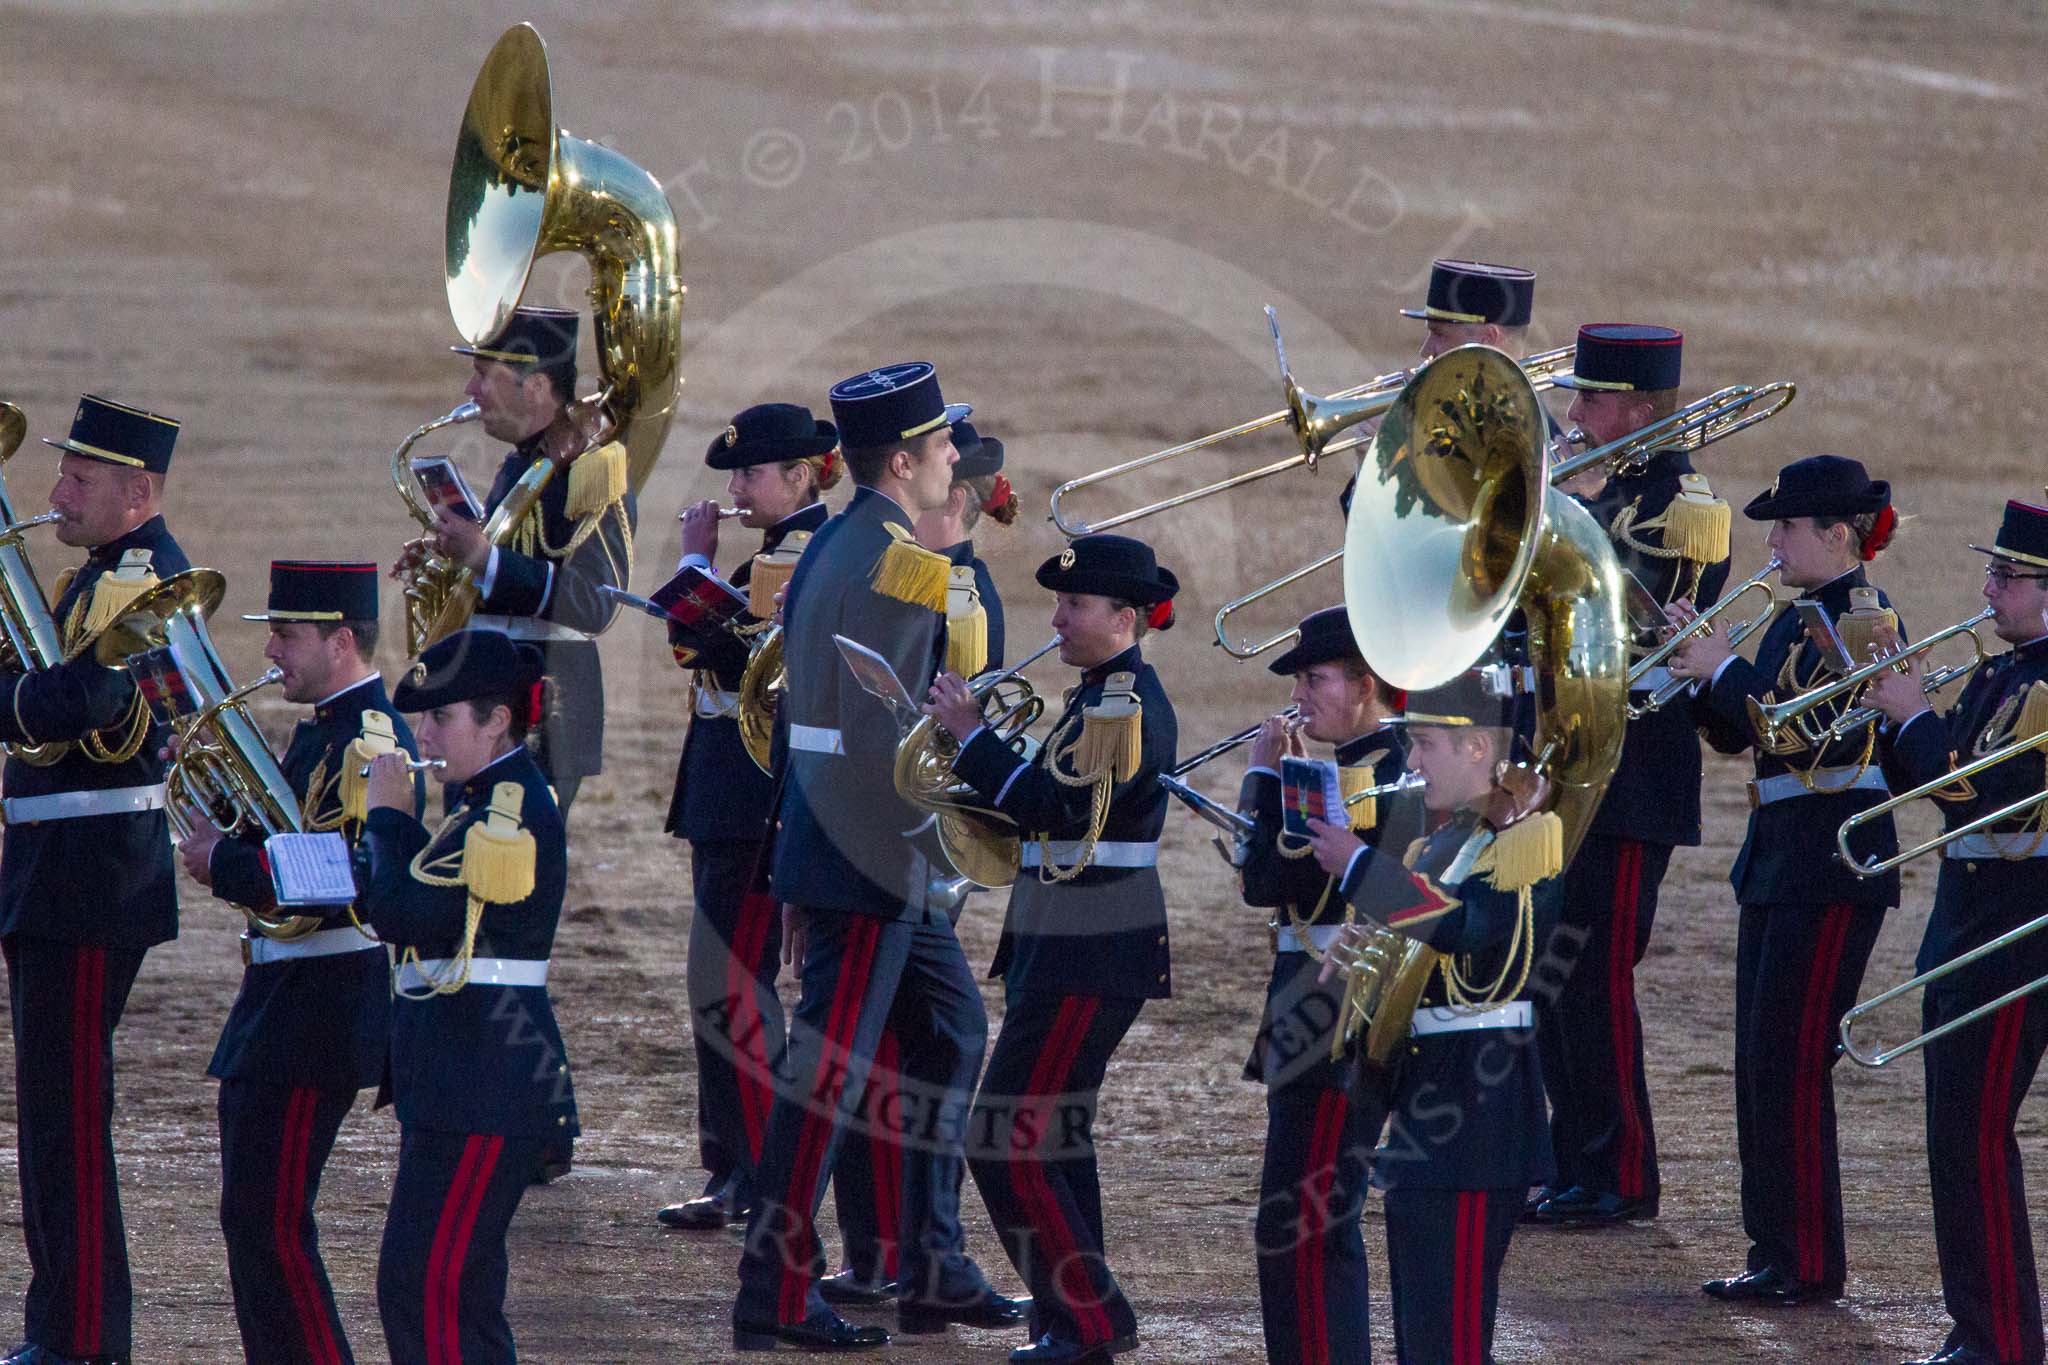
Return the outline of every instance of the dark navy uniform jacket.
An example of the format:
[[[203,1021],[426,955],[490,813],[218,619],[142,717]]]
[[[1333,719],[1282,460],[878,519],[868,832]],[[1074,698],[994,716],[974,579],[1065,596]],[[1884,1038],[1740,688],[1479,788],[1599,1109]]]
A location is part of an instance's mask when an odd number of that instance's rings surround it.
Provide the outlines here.
[[[1018,872],[990,976],[1002,978],[1010,989],[1128,999],[1164,998],[1171,994],[1168,933],[1164,900],[1156,866],[1120,867],[1091,865],[1069,881],[1046,884],[1037,868]],[[1081,685],[1071,691],[1053,732],[1067,731],[1061,749],[1077,734],[1082,708],[1100,703],[1110,674],[1135,673],[1135,694],[1142,709],[1143,760],[1135,776],[1113,788],[1101,842],[1157,846],[1170,799],[1157,780],[1176,760],[1177,720],[1157,675],[1135,646],[1083,675]],[[1090,826],[1094,784],[1070,785],[1053,776],[1049,747],[1029,761],[1006,747],[993,731],[983,729],[963,747],[953,769],[1018,825],[1028,854],[1035,839],[1067,844],[1084,838]]]
[[[1554,1174],[1539,1056],[1532,1027],[1472,1029],[1410,1036],[1394,1055],[1397,1072],[1391,1126],[1375,1158],[1374,1181],[1383,1188],[1490,1189],[1544,1184]],[[1483,872],[1451,885],[1439,882],[1480,826],[1470,811],[1460,811],[1413,846],[1412,866],[1405,868],[1389,846],[1367,847],[1342,878],[1343,894],[1362,914],[1462,960],[1461,973],[1482,983],[1494,980],[1506,961],[1521,911],[1519,893],[1499,890]],[[1553,875],[1531,888],[1534,942],[1541,950],[1560,914],[1562,881]],[[1446,1004],[1440,972],[1421,997],[1424,1008]],[[1533,998],[1526,982],[1517,999]]]
[[[1697,731],[1682,698],[1628,723],[1619,764],[1590,826],[1589,833],[1673,846],[1697,846],[1701,840],[1702,755]],[[1663,547],[1662,530],[1627,530],[1637,546],[1619,538],[1612,542],[1624,570],[1633,574],[1663,606],[1688,597],[1703,611],[1717,601],[1730,573],[1727,557],[1707,566],[1648,553],[1639,546]],[[1667,450],[1654,456],[1639,474],[1612,480],[1589,508],[1612,534],[1620,516],[1636,524],[1661,518],[1681,490],[1681,476],[1693,472],[1688,454]]]
[[[772,815],[773,779],[755,764],[742,741],[736,717],[695,712],[691,719],[664,828],[673,835],[696,842],[763,839]],[[722,634],[716,652],[695,658],[689,666],[703,670],[709,685],[726,694],[737,691],[750,654],[740,639]],[[824,503],[812,503],[767,529],[760,553],[771,553],[793,532],[815,533],[828,518]],[[753,560],[749,558],[726,580],[741,588],[749,583]],[[743,613],[741,622],[757,625],[759,619]],[[671,644],[683,643],[682,635],[672,632]]]
[[[566,1054],[546,987],[470,984],[452,994],[393,1001],[390,1076],[400,1123],[432,1130],[523,1137],[551,1137],[580,1132]],[[515,781],[523,787],[522,822],[537,846],[533,894],[513,905],[486,905],[475,939],[473,957],[546,961],[550,956],[566,884],[566,847],[563,826],[546,779],[524,748],[514,750],[447,792],[451,817],[435,838],[419,821],[387,808],[372,809],[355,855],[361,904],[378,935],[397,952],[412,946],[422,959],[447,959],[457,952],[467,911],[467,893],[462,886],[432,886],[412,876],[411,861],[432,842],[432,856],[461,850],[469,828],[486,817],[495,784]]]
[[[1866,879],[1853,876],[1837,858],[1836,834],[1843,820],[1886,799],[1885,790],[1865,788],[1798,796],[1754,807],[1730,880],[1741,904],[1846,904],[1893,907],[1899,903],[1899,873]],[[1831,743],[1817,756],[1809,746],[1784,756],[1763,751],[1747,708],[1748,700],[1782,701],[1827,680],[1820,653],[1808,640],[1798,614],[1786,608],[1766,628],[1754,664],[1737,655],[1693,701],[1693,716],[1716,751],[1733,754],[1754,747],[1755,776],[1760,780],[1814,768],[1854,768],[1866,755],[1875,766],[1868,728]],[[1820,603],[1832,619],[1850,610],[1850,590],[1868,585],[1861,566],[1805,596]],[[1893,822],[1888,816],[1863,826],[1851,845],[1860,858],[1883,858],[1898,850]],[[1820,779],[1820,785],[1842,785],[1848,777]],[[1880,592],[1881,605],[1892,605]]]
[[[539,500],[541,543],[530,553],[501,548],[490,592],[481,599],[477,612],[511,617],[532,617],[593,636],[609,627],[616,609],[599,590],[600,585],[625,588],[629,565],[631,528],[637,504],[630,492],[624,500],[625,526],[615,509],[607,509],[596,528],[572,554],[565,555],[578,524],[565,513],[569,481],[566,468],[550,479]],[[601,771],[604,695],[598,648],[593,640],[534,640],[543,651],[545,671],[555,680],[556,697],[541,738],[544,770],[556,776],[586,776]],[[504,458],[485,504],[494,510],[541,456],[542,432],[519,444]]]
[[[375,1087],[383,1077],[389,1040],[391,1000],[388,960],[381,949],[249,964],[208,1070],[214,1077],[343,1091]],[[315,706],[312,715],[296,724],[280,766],[306,812],[308,791],[315,790],[308,828],[333,829],[354,841],[361,831],[341,823],[340,777],[366,711],[389,715],[399,746],[415,757],[418,752],[409,726],[392,708],[381,678],[374,675]],[[275,908],[274,888],[260,838],[238,838],[217,842],[209,861],[213,895],[220,900],[266,912]],[[353,927],[346,906],[324,913],[322,929]]]
[[[178,913],[173,862],[165,815],[158,810],[9,825],[0,844],[0,937],[17,934],[139,949],[177,937]],[[119,743],[142,701],[127,672],[103,668],[89,651],[57,668],[0,678],[0,689],[12,697],[0,707],[0,742],[27,743],[74,739],[96,729],[112,727],[122,733],[104,736],[110,745]],[[96,763],[75,746],[53,765],[40,767],[9,757],[0,783],[10,799],[62,792],[151,786],[165,781],[165,763],[158,756],[169,730],[152,722],[132,758],[118,764]],[[92,551],[52,610],[68,648],[76,637],[94,586],[132,548],[152,551],[152,570],[160,580],[191,567],[160,517],[153,517],[133,531]]]
[[[922,919],[931,867],[910,836],[927,822],[924,815],[897,796],[892,778],[900,725],[886,706],[859,687],[832,640],[836,633],[858,642],[886,658],[915,704],[924,701],[943,613],[876,593],[870,584],[896,529],[908,534],[912,519],[890,497],[863,486],[843,511],[824,522],[794,570],[783,604],[788,682],[779,714],[787,719],[788,747],[771,881],[777,898],[795,905],[888,917]],[[837,746],[838,753],[806,745]]]
[[[1936,895],[1915,970],[1924,971],[2048,911],[2048,859],[2019,856],[2042,846],[2043,835],[2010,833],[2036,821],[2039,809],[1992,827],[2008,833],[1983,849],[2013,856],[1941,857]],[[1879,740],[1887,774],[1895,791],[1906,791],[2009,742],[2014,721],[2031,684],[2048,680],[2048,636],[2022,645],[1981,665],[1946,715],[1925,712]],[[1953,829],[2044,789],[2046,759],[2036,750],[1991,766],[1968,780],[1968,792],[1953,787],[1935,801],[1946,829]],[[2018,962],[2019,952],[2002,952],[1960,973],[1959,977],[1997,974],[2001,966]]]
[[[1247,782],[1255,828],[1248,841],[1247,856],[1241,871],[1243,896],[1248,906],[1290,909],[1294,922],[1335,925],[1344,921],[1345,904],[1334,883],[1302,845],[1301,856],[1291,856],[1282,837],[1282,783],[1278,772],[1260,767],[1249,772]],[[1370,766],[1372,786],[1396,781],[1405,769],[1405,745],[1399,726],[1384,726],[1337,747],[1336,760],[1344,768]],[[1394,800],[1375,798],[1375,820],[1359,836],[1368,843],[1403,849],[1422,832],[1421,802],[1410,795]]]
[[[955,565],[971,567],[980,601],[987,618],[987,641],[988,651],[985,669],[994,671],[1003,667],[1005,643],[1004,611],[1002,602],[986,564],[975,554],[971,538],[942,551]]]

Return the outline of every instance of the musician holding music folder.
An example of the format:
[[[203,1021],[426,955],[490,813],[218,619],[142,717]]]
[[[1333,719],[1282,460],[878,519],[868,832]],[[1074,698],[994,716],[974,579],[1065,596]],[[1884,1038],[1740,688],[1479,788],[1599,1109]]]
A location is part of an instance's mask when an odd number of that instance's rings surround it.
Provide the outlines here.
[[[301,910],[322,922],[311,932],[284,942],[246,929],[241,939],[245,973],[208,1071],[220,1080],[221,1214],[238,1327],[248,1359],[316,1365],[351,1358],[319,1247],[313,1210],[326,1160],[358,1092],[382,1083],[390,1030],[390,982],[384,947],[345,903]],[[333,831],[353,845],[367,815],[362,767],[379,751],[417,752],[411,730],[393,706],[371,661],[378,636],[378,572],[375,563],[273,561],[266,610],[244,618],[269,624],[265,655],[280,672],[284,697],[313,708],[295,727],[281,763],[307,832]],[[224,838],[201,814],[177,851],[188,873],[222,902],[267,913],[278,907],[271,866],[259,836]],[[414,816],[424,807],[424,786],[415,774]]]
[[[772,819],[773,782],[748,753],[737,718],[740,682],[750,657],[749,643],[767,629],[768,621],[744,610],[728,624],[692,625],[684,603],[670,604],[670,643],[678,664],[690,670],[690,722],[663,828],[689,844],[694,908],[690,924],[686,980],[696,1061],[699,1157],[707,1178],[701,1195],[657,1211],[664,1226],[710,1230],[744,1220],[754,1205],[754,1173],[773,1092],[767,1069],[781,1049],[785,1028],[775,983],[779,968],[779,917],[773,896],[754,893],[756,872]],[[838,482],[843,468],[836,428],[801,405],[768,402],[737,413],[704,452],[707,468],[728,474],[727,491],[744,527],[762,534],[757,557],[797,548],[827,520],[822,494]],[[683,509],[680,573],[714,571],[720,536],[720,507],[708,499]],[[756,558],[737,563],[726,581],[742,591],[752,585]]]

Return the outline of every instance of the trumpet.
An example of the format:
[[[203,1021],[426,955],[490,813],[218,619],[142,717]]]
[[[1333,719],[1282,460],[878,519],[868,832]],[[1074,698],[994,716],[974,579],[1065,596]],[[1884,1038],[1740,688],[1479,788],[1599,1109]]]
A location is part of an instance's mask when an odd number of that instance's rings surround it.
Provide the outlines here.
[[[1623,477],[1638,471],[1655,455],[1671,449],[1691,454],[1781,413],[1796,397],[1797,385],[1789,381],[1778,381],[1759,387],[1740,385],[1725,387],[1627,436],[1552,464],[1548,478],[1554,487],[1597,465],[1607,465],[1612,476]],[[1576,427],[1564,438],[1571,444],[1583,443],[1586,435]],[[1758,412],[1748,411],[1759,403],[1769,404]]]
[[[407,758],[405,765],[406,773],[446,769],[446,759],[421,759]],[[365,764],[360,767],[358,776],[364,778],[369,777],[372,765]]]
[[[1731,648],[1739,647],[1744,640],[1771,619],[1776,609],[1776,594],[1764,580],[1781,569],[1781,561],[1774,555],[1760,571],[1720,598],[1710,609],[1700,614],[1630,666],[1628,678],[1632,690],[1645,683],[1655,670],[1662,668],[1680,647],[1697,636],[1712,633],[1721,618],[1747,593],[1762,590],[1766,600],[1761,610],[1730,628],[1728,642]],[[1626,715],[1632,720],[1664,706],[1690,686],[1692,679],[1672,678],[1655,686],[1643,702],[1627,704]]]
[[[1869,863],[1852,855],[1849,842],[1852,831],[1914,800],[1925,798],[1996,765],[2048,746],[2048,731],[2031,738],[2008,743],[1930,781],[1850,817],[1838,828],[1838,847],[1843,863],[1858,876],[1877,876],[1925,854],[1940,849],[2048,804],[2048,789],[2040,790],[1890,857]],[[1852,1034],[1856,1023],[1894,999],[1946,977],[2047,926],[2048,915],[2042,915],[1857,1005],[1845,1013],[1838,1031],[1845,1054],[1863,1066],[1881,1067],[2048,984],[2048,976],[2040,977],[1899,1044],[1872,1052],[1858,1045]],[[2037,833],[2002,836],[2032,841],[2048,836]]]
[[[1758,738],[1768,746],[1783,743],[1783,732],[1790,727],[1801,740],[1816,747],[1837,741],[1883,718],[1874,706],[1853,707],[1825,725],[1814,720],[1812,712],[1825,704],[1854,694],[1884,669],[1899,666],[1904,659],[1928,654],[1934,647],[1952,639],[1966,640],[1972,652],[1969,660],[1930,671],[1923,678],[1923,691],[1929,695],[1967,676],[1986,659],[1984,644],[1974,629],[1995,614],[1989,606],[1976,615],[1784,701],[1767,705],[1752,697],[1748,703],[1749,715]]]
[[[1286,406],[1253,419],[1062,483],[1051,495],[1050,518],[1063,534],[1073,537],[1105,531],[1304,466],[1313,472],[1321,459],[1366,444],[1366,436],[1337,440],[1340,431],[1386,415],[1414,375],[1410,370],[1395,371],[1328,395],[1312,395],[1299,387],[1288,368],[1275,312],[1270,306],[1265,310],[1274,340]],[[1301,448],[1296,454],[1163,499],[1092,521],[1067,515],[1061,504],[1076,493],[1284,423],[1291,428]],[[1555,376],[1568,371],[1576,348],[1569,345],[1525,356],[1519,363],[1532,385],[1539,389],[1552,387]]]

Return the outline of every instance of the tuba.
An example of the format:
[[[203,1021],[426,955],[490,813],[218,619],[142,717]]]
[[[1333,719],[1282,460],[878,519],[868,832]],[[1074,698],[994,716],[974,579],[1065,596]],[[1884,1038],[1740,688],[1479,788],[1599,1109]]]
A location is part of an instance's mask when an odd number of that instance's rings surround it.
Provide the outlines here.
[[[447,201],[445,279],[447,296],[457,329],[469,343],[481,345],[500,332],[524,293],[535,260],[554,251],[576,251],[588,260],[601,389],[571,407],[586,436],[585,450],[537,461],[489,516],[483,532],[493,546],[507,544],[561,466],[612,440],[625,446],[629,486],[637,492],[650,474],[665,440],[681,384],[679,365],[682,294],[676,219],[659,183],[642,168],[604,145],[571,136],[556,127],[546,49],[532,26],[519,23],[503,33],[478,73],[460,126]],[[422,555],[406,585],[409,625],[416,615],[427,624],[407,646],[412,653],[466,626],[480,596],[473,572],[436,554]]]
[[[1346,533],[1345,600],[1355,636],[1370,665],[1393,686],[1417,690],[1440,685],[1492,654],[1503,682],[1535,697],[1535,730],[1519,784],[1542,790],[1563,824],[1567,863],[1583,839],[1620,755],[1624,734],[1629,645],[1622,572],[1603,528],[1571,498],[1549,493],[1545,417],[1526,373],[1501,351],[1465,345],[1424,365],[1387,415],[1361,466]],[[1368,1057],[1383,1062],[1401,1041],[1439,955],[1421,942],[1381,929],[1342,953],[1349,1005],[1346,1028],[1365,1028]],[[1517,611],[1527,623],[1527,660],[1501,657],[1496,641]]]
[[[60,631],[26,550],[23,535],[28,529],[54,522],[60,515],[53,511],[18,521],[3,480],[0,476],[0,672],[19,673],[50,668],[64,659]],[[0,471],[25,439],[28,425],[21,409],[12,403],[0,402]],[[9,755],[39,766],[54,762],[68,750],[69,744],[60,741],[42,744],[5,746]]]
[[[237,688],[210,637],[207,620],[222,598],[225,581],[214,569],[194,569],[175,575],[139,597],[93,644],[100,663],[129,670],[161,719],[167,719],[177,733],[177,752],[166,778],[165,812],[173,832],[181,839],[190,834],[197,818],[204,818],[228,837],[305,832],[300,803],[248,710],[246,698],[283,677],[277,668]],[[261,911],[241,906],[251,926],[268,937],[289,941],[319,929],[322,917]]]

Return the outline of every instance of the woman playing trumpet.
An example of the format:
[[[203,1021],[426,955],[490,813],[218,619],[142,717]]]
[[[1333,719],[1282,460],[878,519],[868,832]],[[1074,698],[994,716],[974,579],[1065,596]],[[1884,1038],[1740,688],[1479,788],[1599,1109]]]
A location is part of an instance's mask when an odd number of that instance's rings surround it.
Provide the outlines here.
[[[1801,693],[1828,679],[1830,660],[1789,611],[1766,629],[1754,664],[1733,653],[1723,632],[1703,631],[1684,642],[1669,662],[1673,675],[1699,680],[1692,711],[1708,742],[1724,754],[1755,750],[1748,835],[1730,876],[1741,906],[1736,961],[1735,1075],[1743,1221],[1751,1243],[1745,1272],[1705,1283],[1704,1292],[1721,1299],[1795,1304],[1840,1298],[1846,1269],[1832,1083],[1838,1021],[1854,1000],[1886,909],[1898,904],[1897,874],[1870,879],[1854,877],[1835,857],[1834,833],[1845,818],[1880,802],[1886,794],[1867,728],[1815,745],[1800,736],[1758,728],[1750,703]],[[1854,640],[1850,625],[1890,606],[1867,582],[1863,567],[1888,544],[1894,523],[1888,483],[1870,479],[1858,461],[1825,454],[1793,462],[1743,510],[1748,518],[1773,523],[1766,539],[1785,585],[1801,590]],[[1859,853],[1889,856],[1897,844],[1890,819],[1871,822]],[[1676,627],[1694,618],[1692,603],[1680,602],[1668,614]]]

